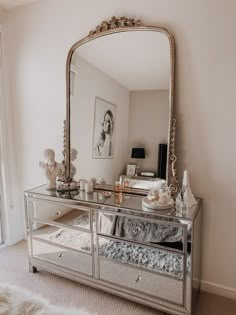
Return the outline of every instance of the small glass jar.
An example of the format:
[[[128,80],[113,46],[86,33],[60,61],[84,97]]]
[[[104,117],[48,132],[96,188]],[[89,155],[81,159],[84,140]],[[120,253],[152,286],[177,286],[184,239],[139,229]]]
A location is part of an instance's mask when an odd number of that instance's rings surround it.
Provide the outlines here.
[[[119,193],[115,192],[114,195],[114,203],[118,206],[120,206],[122,204],[123,198],[122,193]]]

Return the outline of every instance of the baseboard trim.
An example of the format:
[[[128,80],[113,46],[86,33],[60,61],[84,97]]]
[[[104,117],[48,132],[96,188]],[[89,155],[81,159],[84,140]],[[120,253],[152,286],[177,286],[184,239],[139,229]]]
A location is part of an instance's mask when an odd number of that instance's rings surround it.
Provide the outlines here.
[[[218,295],[226,297],[232,299],[236,300],[236,289],[230,287],[224,286],[214,283],[205,281],[201,281],[201,290],[204,291]]]

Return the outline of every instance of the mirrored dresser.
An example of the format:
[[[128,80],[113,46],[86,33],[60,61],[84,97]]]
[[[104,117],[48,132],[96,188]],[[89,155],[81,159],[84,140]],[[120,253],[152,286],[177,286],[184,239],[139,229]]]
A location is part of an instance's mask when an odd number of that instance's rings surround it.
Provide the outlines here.
[[[178,212],[174,208],[167,210],[151,210],[142,206],[142,196],[123,193],[113,193],[105,194],[100,189],[91,193],[86,193],[81,191],[76,194],[72,192],[58,192],[54,190],[47,190],[45,185],[25,192],[25,198],[29,251],[29,263],[31,273],[42,269],[53,273],[129,299],[172,314],[191,314],[194,306],[200,283],[200,251],[201,229],[201,199],[197,200],[197,204],[186,210]]]

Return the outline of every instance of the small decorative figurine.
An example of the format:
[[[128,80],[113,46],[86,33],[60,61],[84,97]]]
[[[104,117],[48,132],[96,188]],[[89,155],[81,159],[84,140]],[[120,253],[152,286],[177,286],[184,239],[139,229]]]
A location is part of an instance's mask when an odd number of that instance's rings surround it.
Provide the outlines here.
[[[44,170],[46,178],[48,179],[48,182],[47,189],[55,189],[56,187],[56,181],[58,177],[62,176],[62,175],[64,171],[64,165],[55,161],[55,154],[54,150],[47,148],[43,153],[43,157],[44,155],[45,162],[39,162],[39,166]]]
[[[76,160],[78,153],[78,152],[75,148],[71,148],[71,152],[70,157],[71,161],[70,168],[70,175],[72,182],[73,180],[73,179],[76,173],[76,168],[72,162]]]
[[[189,176],[189,172],[186,170],[185,169],[183,176],[182,186],[184,190],[183,195],[183,200],[186,207],[190,207],[196,204],[197,204],[197,202],[191,190]]]
[[[70,179],[72,183],[73,181],[73,179],[75,175],[77,170],[73,163],[71,162],[74,161],[75,161],[77,157],[78,153],[78,152],[75,148],[71,148],[70,159],[71,163],[70,161]],[[61,177],[60,180],[62,182],[66,181],[65,180],[65,172],[64,172]],[[62,162],[63,166],[64,164],[64,170],[65,168],[65,158]],[[66,155],[65,150],[63,150],[62,153],[64,156]]]
[[[186,170],[185,170],[183,175],[182,186],[180,187],[180,191],[176,199],[176,209],[178,210],[185,211],[192,206],[196,204],[197,204],[197,202],[191,190],[189,176],[189,172]]]

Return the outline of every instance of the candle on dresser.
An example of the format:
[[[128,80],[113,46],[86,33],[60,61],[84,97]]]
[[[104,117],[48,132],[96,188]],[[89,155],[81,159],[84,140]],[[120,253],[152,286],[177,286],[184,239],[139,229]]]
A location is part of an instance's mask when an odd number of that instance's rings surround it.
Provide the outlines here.
[[[85,183],[85,192],[89,193],[93,192],[93,181],[91,180]]]
[[[80,190],[83,191],[85,190],[85,185],[87,182],[87,180],[83,179],[81,179],[80,182]]]

